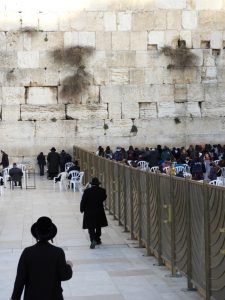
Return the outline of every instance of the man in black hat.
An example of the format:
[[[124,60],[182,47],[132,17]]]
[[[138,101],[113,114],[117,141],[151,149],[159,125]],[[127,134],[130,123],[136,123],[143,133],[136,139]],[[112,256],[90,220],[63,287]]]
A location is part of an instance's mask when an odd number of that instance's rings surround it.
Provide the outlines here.
[[[14,288],[11,300],[20,300],[24,288],[25,286],[24,296],[24,300],[63,300],[61,281],[69,280],[72,276],[72,262],[65,260],[65,253],[61,248],[54,246],[47,241],[53,240],[57,233],[57,227],[52,222],[50,218],[44,216],[38,219],[37,222],[32,225],[31,232],[37,241],[35,245],[25,248],[21,255],[18,266]]]
[[[97,244],[101,244],[101,227],[105,227],[109,225],[108,224],[105,213],[103,204],[107,197],[106,192],[104,188],[99,187],[100,183],[97,177],[94,177],[90,183],[92,185],[84,191],[80,205],[80,213],[84,213],[83,220],[83,229],[88,229],[89,234],[91,243],[90,248],[94,249]]]
[[[48,177],[51,181],[52,180],[57,176],[59,172],[60,158],[59,154],[56,151],[55,147],[52,147],[49,153],[48,154],[47,158],[48,166]]]

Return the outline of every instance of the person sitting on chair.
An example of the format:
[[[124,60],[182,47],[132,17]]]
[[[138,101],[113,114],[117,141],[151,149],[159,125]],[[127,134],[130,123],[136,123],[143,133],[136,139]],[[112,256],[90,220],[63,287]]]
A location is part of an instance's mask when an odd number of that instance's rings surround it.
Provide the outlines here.
[[[74,165],[70,167],[67,171],[68,175],[70,171],[80,171],[80,167],[77,160],[75,162],[74,160]],[[68,177],[68,179],[71,179],[71,173]]]
[[[16,187],[18,182],[18,186],[21,186],[22,187],[21,181],[23,174],[22,170],[19,168],[18,168],[16,163],[13,163],[13,167],[9,170],[9,174],[11,178],[11,180],[14,184]]]

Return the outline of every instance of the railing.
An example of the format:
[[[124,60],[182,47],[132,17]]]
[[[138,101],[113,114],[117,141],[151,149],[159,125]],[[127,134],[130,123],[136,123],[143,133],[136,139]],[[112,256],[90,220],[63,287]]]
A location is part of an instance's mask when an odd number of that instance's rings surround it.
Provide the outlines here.
[[[97,176],[107,191],[107,209],[122,226],[131,233],[131,238],[137,238],[140,246],[145,245],[148,254],[154,254],[157,258],[159,264],[165,263],[171,270],[171,275],[176,277],[177,271],[187,276],[187,289],[197,288],[204,294],[206,299],[225,300],[225,188],[210,185],[168,175],[146,172],[109,160],[100,157],[74,146],[74,156],[79,160],[81,167],[85,172],[85,182],[89,181],[92,176]]]

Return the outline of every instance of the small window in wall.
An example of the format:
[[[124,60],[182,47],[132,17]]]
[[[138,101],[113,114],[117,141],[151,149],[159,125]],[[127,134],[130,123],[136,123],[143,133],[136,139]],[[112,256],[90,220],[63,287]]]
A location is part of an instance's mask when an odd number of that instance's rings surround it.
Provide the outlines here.
[[[149,102],[140,102],[139,105],[139,118],[142,119],[150,119],[152,115],[152,110],[151,103]]]
[[[210,41],[206,41],[204,40],[202,41],[201,42],[201,48],[204,49],[210,49]]]
[[[184,40],[178,40],[178,48],[186,48],[186,41]]]
[[[156,44],[148,44],[147,46],[147,50],[158,50],[158,45]]]
[[[212,55],[217,56],[221,55],[220,54],[220,49],[212,49]]]

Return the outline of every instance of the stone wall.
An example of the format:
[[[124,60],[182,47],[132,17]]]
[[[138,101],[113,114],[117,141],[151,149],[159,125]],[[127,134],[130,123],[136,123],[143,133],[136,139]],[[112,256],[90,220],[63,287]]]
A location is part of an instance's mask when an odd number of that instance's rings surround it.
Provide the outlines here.
[[[193,143],[225,143],[225,1],[197,0],[134,0],[112,1],[108,0],[96,1],[73,2],[64,0],[63,7],[59,1],[52,7],[44,7],[44,1],[34,4],[11,4],[6,1],[0,1],[0,125],[1,147],[12,157],[34,157],[41,151],[47,153],[52,146],[71,152],[74,144],[92,149],[100,145],[149,146],[158,144],[177,145],[181,146]],[[75,93],[66,97],[62,92],[64,79],[77,73],[77,67],[56,59],[55,52],[77,47],[91,47],[92,53],[85,57],[82,67],[88,75],[88,83],[81,93]],[[179,42],[184,42],[195,58],[193,64],[169,69],[172,59],[161,52],[161,48],[167,46],[177,49]],[[137,127],[138,132],[131,132],[132,125]]]

